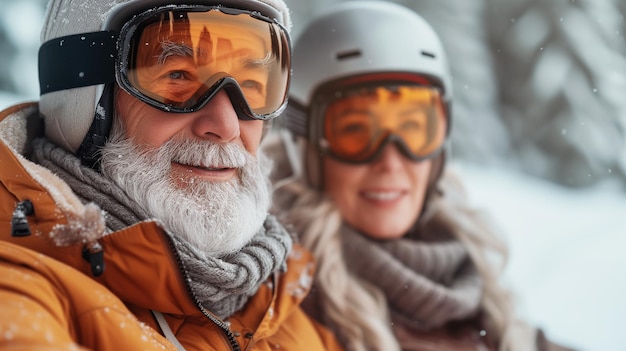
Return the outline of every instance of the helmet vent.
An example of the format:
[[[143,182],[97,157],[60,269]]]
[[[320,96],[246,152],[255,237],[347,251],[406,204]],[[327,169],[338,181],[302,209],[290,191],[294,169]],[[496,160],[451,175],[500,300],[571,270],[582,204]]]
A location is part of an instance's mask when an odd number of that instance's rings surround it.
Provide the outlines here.
[[[355,49],[347,51],[337,53],[336,58],[339,60],[343,60],[358,57],[362,55],[361,51],[358,49]]]
[[[437,56],[433,53],[425,51],[421,51],[421,55],[426,57],[433,58],[433,59]]]

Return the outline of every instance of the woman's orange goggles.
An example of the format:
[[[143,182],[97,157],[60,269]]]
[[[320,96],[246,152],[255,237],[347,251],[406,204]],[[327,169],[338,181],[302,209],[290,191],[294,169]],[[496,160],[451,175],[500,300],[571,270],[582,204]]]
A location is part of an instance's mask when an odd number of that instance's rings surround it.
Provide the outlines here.
[[[386,85],[373,85],[346,90],[335,91],[317,112],[319,121],[317,129],[320,149],[325,153],[339,160],[354,163],[362,163],[369,162],[377,158],[387,144],[391,142],[395,143],[407,158],[417,161],[431,158],[441,150],[446,140],[448,127],[446,112],[440,91],[434,87],[405,83]]]

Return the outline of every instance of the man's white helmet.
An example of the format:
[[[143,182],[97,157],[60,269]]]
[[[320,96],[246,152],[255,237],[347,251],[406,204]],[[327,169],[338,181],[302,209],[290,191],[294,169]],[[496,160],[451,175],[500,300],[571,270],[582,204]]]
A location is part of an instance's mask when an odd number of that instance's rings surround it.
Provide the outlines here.
[[[244,9],[259,4],[264,4],[274,8],[280,15],[276,20],[289,31],[291,27],[289,10],[283,0],[116,0],[50,0],[41,34],[42,44],[53,39],[68,36],[101,31],[105,29],[119,30],[121,28],[108,28],[106,25],[121,18],[130,18],[139,11],[143,11],[163,5],[173,5],[177,4],[190,5],[196,4],[209,5],[227,4],[237,6]],[[100,100],[108,95],[109,102],[113,100],[112,92],[106,90],[103,96],[104,84],[90,84],[79,87],[43,93],[40,99],[39,109],[45,121],[46,135],[49,139],[71,152],[76,153],[86,138],[95,116],[103,116],[102,106],[98,106]],[[99,127],[100,138],[108,136],[108,127]],[[97,49],[100,42],[87,43],[87,47],[92,46]],[[46,64],[46,57],[40,57],[40,64]],[[48,87],[41,86],[41,90],[45,92]],[[54,84],[59,82],[52,81],[47,84]],[[106,115],[112,115],[109,110]],[[82,55],[78,51],[75,55]],[[68,79],[64,77],[57,80]]]

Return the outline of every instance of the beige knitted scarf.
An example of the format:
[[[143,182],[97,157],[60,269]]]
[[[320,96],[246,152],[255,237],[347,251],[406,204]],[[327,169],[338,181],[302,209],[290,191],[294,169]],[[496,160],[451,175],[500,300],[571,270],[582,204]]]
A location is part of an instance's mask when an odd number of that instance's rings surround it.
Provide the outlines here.
[[[438,242],[425,242],[405,238],[383,241],[376,241],[368,238],[345,225],[342,229],[342,240],[344,256],[349,270],[355,275],[379,288],[385,295],[392,314],[415,328],[427,330],[439,327],[450,321],[464,319],[475,315],[479,308],[482,292],[482,280],[470,259],[466,250],[460,242],[453,240]]]

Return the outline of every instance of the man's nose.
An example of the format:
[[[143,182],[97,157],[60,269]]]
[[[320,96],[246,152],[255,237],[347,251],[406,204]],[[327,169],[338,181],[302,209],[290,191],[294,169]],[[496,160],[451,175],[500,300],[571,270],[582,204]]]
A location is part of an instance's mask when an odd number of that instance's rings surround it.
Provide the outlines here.
[[[240,136],[240,129],[238,116],[227,93],[223,89],[215,95],[212,98],[200,111],[196,112],[198,115],[193,124],[193,132],[199,137],[212,140],[218,142],[229,142],[236,139]]]

